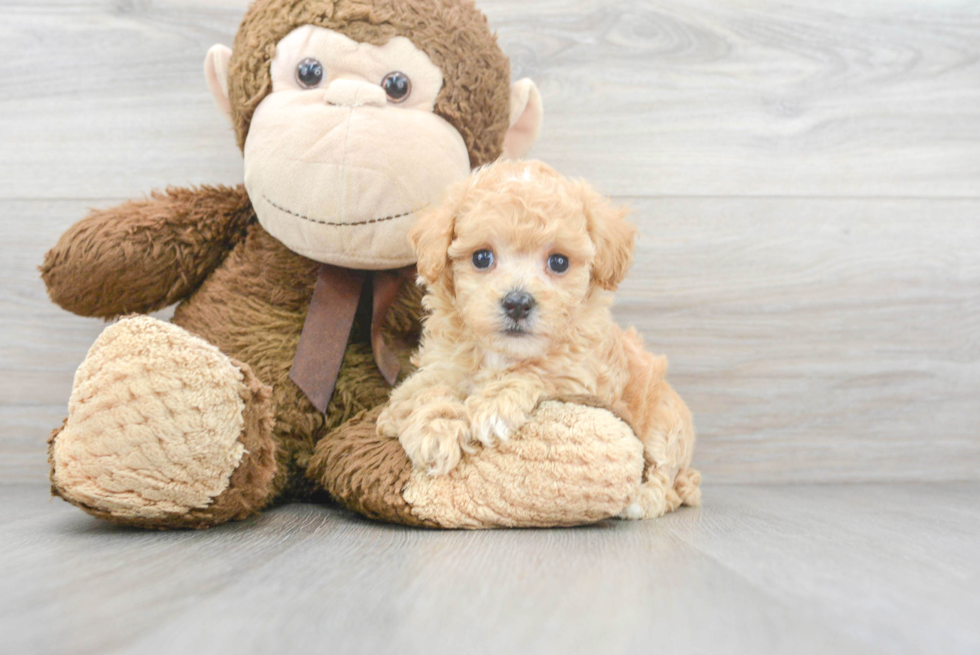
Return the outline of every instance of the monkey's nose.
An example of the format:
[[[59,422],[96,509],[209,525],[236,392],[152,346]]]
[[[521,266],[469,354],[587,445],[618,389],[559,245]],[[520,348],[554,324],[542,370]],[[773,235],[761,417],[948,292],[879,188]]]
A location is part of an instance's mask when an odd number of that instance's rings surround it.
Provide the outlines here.
[[[516,290],[509,293],[504,297],[501,303],[508,317],[514,320],[518,320],[526,318],[533,308],[535,304],[534,297],[524,291]]]
[[[342,79],[336,79],[329,84],[324,92],[324,99],[327,104],[350,107],[369,106],[384,106],[388,100],[383,88],[379,85],[354,80]]]

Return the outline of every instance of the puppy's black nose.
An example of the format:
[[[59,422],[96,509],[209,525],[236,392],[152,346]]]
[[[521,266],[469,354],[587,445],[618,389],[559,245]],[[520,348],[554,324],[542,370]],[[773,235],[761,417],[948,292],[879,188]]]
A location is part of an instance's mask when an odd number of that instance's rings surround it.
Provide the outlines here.
[[[526,318],[534,306],[535,302],[533,297],[525,291],[512,291],[503,298],[501,303],[508,317],[514,320],[518,320]]]

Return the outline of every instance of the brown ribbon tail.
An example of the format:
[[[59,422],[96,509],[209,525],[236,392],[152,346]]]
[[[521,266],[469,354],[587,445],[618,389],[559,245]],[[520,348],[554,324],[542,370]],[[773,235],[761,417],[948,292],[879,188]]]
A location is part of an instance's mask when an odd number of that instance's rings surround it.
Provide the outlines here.
[[[394,386],[401,368],[401,365],[397,357],[384,340],[382,330],[387,313],[397,297],[398,293],[407,279],[415,277],[415,266],[375,273],[373,277],[373,304],[371,328],[371,342],[376,364],[379,370],[390,385]]]
[[[320,268],[313,295],[290,372],[290,377],[319,411],[325,413],[333,393],[347,344],[365,278],[365,272],[323,264]]]

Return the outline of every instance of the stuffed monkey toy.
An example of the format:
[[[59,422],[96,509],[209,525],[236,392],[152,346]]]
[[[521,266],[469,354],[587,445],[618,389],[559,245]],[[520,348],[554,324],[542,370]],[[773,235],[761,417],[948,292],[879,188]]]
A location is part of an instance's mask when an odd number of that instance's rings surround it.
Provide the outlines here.
[[[409,372],[422,314],[407,232],[417,211],[438,200],[445,187],[500,156],[521,157],[537,138],[542,114],[539,94],[529,79],[510,84],[510,66],[482,14],[467,0],[258,0],[248,9],[231,49],[217,45],[206,55],[205,76],[218,105],[229,117],[244,157],[244,186],[175,188],[91,214],[68,230],[46,257],[40,271],[54,302],[79,315],[119,320],[105,329],[76,373],[67,419],[48,441],[53,493],[98,518],[146,528],[201,528],[247,517],[276,502],[330,497],[365,516],[404,524],[443,527],[545,526],[582,524],[615,516],[637,500],[644,465],[641,444],[622,420],[583,399],[556,399],[540,404],[533,421],[506,444],[467,456],[451,474],[434,478],[413,468],[397,440],[377,437],[374,421],[395,383]],[[171,323],[145,315],[177,303]]]

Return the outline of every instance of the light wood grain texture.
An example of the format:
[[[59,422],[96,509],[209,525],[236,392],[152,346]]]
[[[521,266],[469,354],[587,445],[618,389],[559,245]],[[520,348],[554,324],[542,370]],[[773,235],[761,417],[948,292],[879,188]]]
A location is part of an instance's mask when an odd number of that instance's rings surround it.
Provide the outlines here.
[[[633,199],[634,217],[642,231],[635,267],[617,296],[616,314],[622,325],[635,324],[646,337],[648,347],[671,357],[671,378],[694,411],[700,436],[695,461],[709,479],[720,481],[833,481],[977,479],[980,475],[980,252],[979,202],[970,200]],[[60,421],[75,369],[104,325],[101,321],[70,316],[50,303],[33,268],[60,231],[82,214],[86,203],[75,201],[0,202],[0,212],[36,229],[15,231],[8,258],[0,263],[6,285],[0,292],[3,368],[0,372],[0,395],[10,407],[0,414],[0,443],[17,455],[5,465],[10,480],[42,479],[46,469],[42,442]]]
[[[851,1],[703,0],[682,3],[646,0],[489,0],[481,2],[513,62],[514,74],[534,77],[543,91],[547,122],[536,154],[571,173],[586,176],[618,195],[838,195],[978,197],[980,180],[980,8],[962,0]],[[0,198],[128,197],[160,185],[238,181],[242,164],[230,130],[211,104],[201,73],[204,54],[213,42],[230,43],[246,1],[155,2],[7,0],[0,9]]]
[[[975,581],[980,572],[980,486],[950,483],[929,485],[707,486],[704,510],[685,509],[656,522],[608,522],[591,528],[553,531],[439,532],[398,528],[366,522],[339,510],[295,504],[245,522],[200,532],[156,533],[115,528],[85,516],[59,501],[49,504],[42,485],[0,486],[0,626],[5,652],[34,654],[335,652],[354,653],[752,653],[973,653],[980,649],[980,598]]]
[[[849,484],[845,482],[980,480],[980,5],[963,0],[695,0],[683,3],[647,0],[480,0],[519,76],[532,76],[543,92],[547,123],[534,155],[633,204],[642,234],[635,268],[618,296],[617,317],[640,328],[650,348],[670,355],[672,379],[694,410],[701,437],[695,461],[706,475],[705,506],[644,523],[609,522],[589,529],[476,533],[420,531],[370,523],[333,508],[292,504],[247,521],[202,532],[152,533],[113,528],[46,496],[44,440],[63,415],[74,371],[104,324],[64,313],[49,302],[35,270],[45,251],[90,206],[103,207],[169,184],[238,183],[243,167],[231,131],[211,102],[200,72],[205,51],[215,41],[230,44],[246,0],[0,0],[0,444],[0,627],[0,651],[14,653],[360,652],[369,653],[975,653],[980,651],[980,485],[973,483]]]
[[[980,476],[980,246],[980,203],[969,201],[778,199],[664,199],[633,202],[642,236],[634,269],[618,295],[617,316],[623,324],[634,323],[646,337],[649,347],[672,357],[672,378],[692,408],[701,434],[697,464],[721,480],[801,480],[974,479]]]
[[[980,479],[980,137],[980,8],[973,2],[761,0],[670,2],[576,0],[481,0],[516,74],[533,76],[544,93],[547,124],[534,154],[634,205],[642,234],[635,268],[620,293],[616,315],[641,329],[652,348],[671,356],[673,381],[695,411],[700,437],[696,463],[716,482]],[[61,418],[75,369],[104,324],[69,315],[50,304],[35,271],[45,251],[90,206],[106,206],[168,184],[241,181],[241,160],[230,129],[210,101],[200,67],[212,42],[230,43],[246,1],[6,0],[0,8],[0,275],[0,480],[42,480],[45,474],[44,439]]]

